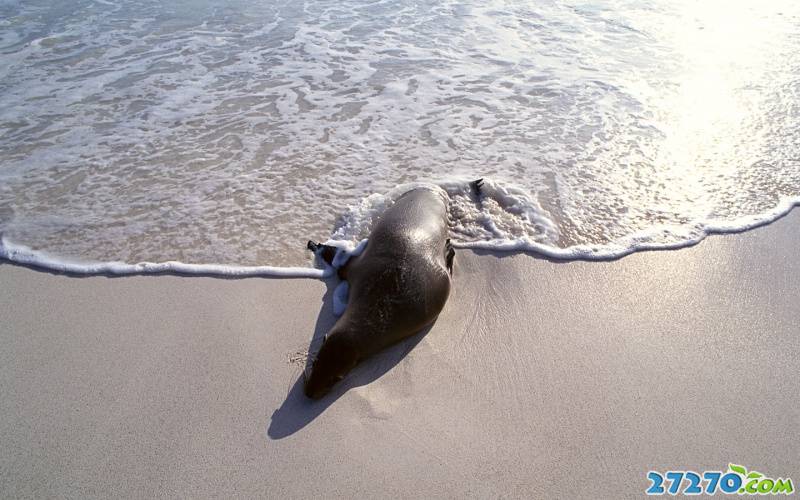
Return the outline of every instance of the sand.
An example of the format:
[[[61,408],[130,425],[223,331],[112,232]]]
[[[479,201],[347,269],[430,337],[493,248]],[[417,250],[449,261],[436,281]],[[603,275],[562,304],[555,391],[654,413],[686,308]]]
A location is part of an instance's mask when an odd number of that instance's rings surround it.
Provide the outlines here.
[[[462,251],[457,254],[454,289],[445,310],[430,331],[363,364],[327,399],[315,403],[304,398],[297,383],[301,367],[286,361],[332,324],[331,295],[334,283],[305,279],[220,279],[208,277],[157,276],[80,278],[47,273],[6,263],[0,267],[0,497],[142,498],[161,497],[480,497],[626,498],[643,496],[647,470],[718,470],[736,462],[770,475],[800,479],[800,286],[800,211],[770,225],[741,234],[710,237],[695,247],[675,251],[643,252],[610,262],[554,262],[523,254],[501,256]]]

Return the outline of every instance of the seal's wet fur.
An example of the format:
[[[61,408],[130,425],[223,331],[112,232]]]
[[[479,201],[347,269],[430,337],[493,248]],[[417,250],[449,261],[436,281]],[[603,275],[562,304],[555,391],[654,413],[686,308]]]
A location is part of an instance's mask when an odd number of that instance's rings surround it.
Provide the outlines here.
[[[393,344],[418,332],[435,321],[444,306],[449,294],[454,252],[448,239],[447,200],[443,193],[424,188],[417,188],[403,194],[383,214],[371,232],[365,250],[339,270],[340,277],[349,282],[348,306],[343,314],[325,337],[306,379],[304,389],[307,396],[316,399],[323,396],[354,367],[362,360]],[[329,263],[333,255],[329,247],[309,242],[309,247]],[[472,189],[481,190],[477,180]]]

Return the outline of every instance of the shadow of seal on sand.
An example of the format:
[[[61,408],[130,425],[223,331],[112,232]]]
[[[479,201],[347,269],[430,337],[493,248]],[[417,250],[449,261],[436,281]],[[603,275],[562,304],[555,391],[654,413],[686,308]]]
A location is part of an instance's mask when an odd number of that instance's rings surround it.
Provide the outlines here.
[[[350,389],[370,384],[387,373],[404,359],[434,326],[432,324],[416,334],[407,338],[360,363],[350,373],[347,378],[338,384],[325,396],[318,400],[309,399],[304,393],[304,376],[302,372],[289,391],[283,404],[273,412],[267,434],[273,440],[285,438],[303,429]],[[322,301],[322,305],[308,351],[313,352],[313,348],[321,343],[322,338],[336,321],[332,306],[334,290],[337,284],[335,278],[327,281],[327,289]],[[308,363],[312,362],[310,357]]]

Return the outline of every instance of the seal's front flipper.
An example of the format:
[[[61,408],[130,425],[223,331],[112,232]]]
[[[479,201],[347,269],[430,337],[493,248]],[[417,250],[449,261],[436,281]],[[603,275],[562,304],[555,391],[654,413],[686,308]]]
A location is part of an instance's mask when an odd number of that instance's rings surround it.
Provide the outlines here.
[[[320,244],[313,241],[309,240],[306,247],[325,261],[328,265],[332,265],[332,262],[336,254],[337,248],[329,245]]]
[[[449,238],[447,238],[445,246],[445,254],[446,266],[450,274],[452,275],[455,252],[453,247]]]
[[[482,194],[483,181],[483,177],[470,183],[470,186],[474,195],[480,198]]]

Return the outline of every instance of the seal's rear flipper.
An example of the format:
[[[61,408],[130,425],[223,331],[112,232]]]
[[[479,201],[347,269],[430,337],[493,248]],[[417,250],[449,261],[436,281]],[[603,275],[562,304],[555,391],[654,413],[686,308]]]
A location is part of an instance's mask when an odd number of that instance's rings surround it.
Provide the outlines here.
[[[446,266],[450,274],[452,275],[454,258],[455,252],[453,247],[449,238],[446,241],[445,250],[445,254]]]
[[[325,261],[328,265],[332,265],[332,262],[336,254],[337,248],[329,245],[320,244],[313,241],[309,240],[306,247]]]
[[[470,186],[474,195],[478,197],[481,197],[482,193],[483,182],[483,178],[480,178],[470,183]]]

